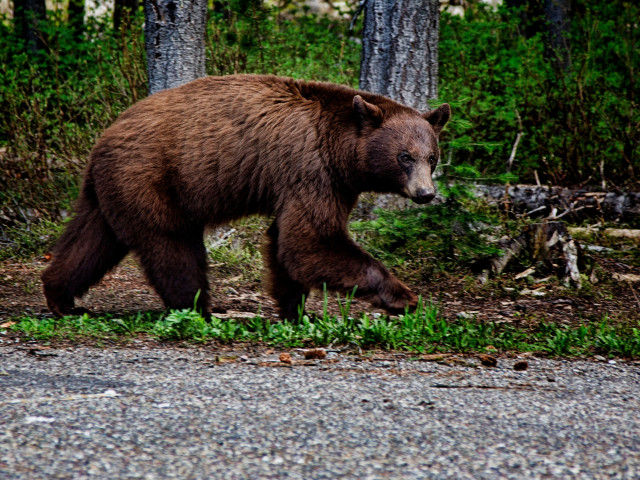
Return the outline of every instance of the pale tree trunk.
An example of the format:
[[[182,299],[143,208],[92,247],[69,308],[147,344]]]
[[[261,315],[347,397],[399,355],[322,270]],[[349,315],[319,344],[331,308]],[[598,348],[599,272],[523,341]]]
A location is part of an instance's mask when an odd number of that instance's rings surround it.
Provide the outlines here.
[[[205,32],[207,8],[207,0],[144,0],[145,18],[145,40],[147,56],[147,65],[149,80],[149,94],[178,86],[205,75]]]
[[[360,89],[385,95],[395,100],[424,112],[429,110],[428,100],[437,98],[439,16],[439,0],[368,0],[365,7],[362,57],[360,79]]]

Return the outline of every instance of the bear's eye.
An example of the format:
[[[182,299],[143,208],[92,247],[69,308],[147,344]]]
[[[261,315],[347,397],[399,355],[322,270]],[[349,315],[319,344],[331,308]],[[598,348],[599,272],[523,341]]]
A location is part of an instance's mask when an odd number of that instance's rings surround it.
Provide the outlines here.
[[[414,158],[407,152],[402,152],[398,155],[398,159],[400,163],[406,164],[410,164],[415,162]]]
[[[438,160],[436,156],[432,154],[433,155],[430,155],[428,160],[429,160],[430,167],[433,169],[436,165]]]

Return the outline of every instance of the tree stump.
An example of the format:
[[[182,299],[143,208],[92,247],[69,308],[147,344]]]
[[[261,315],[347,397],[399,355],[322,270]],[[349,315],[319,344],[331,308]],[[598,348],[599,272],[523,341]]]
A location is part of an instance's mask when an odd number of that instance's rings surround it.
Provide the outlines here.
[[[546,222],[529,224],[517,238],[501,241],[502,255],[491,259],[487,268],[483,270],[479,277],[480,283],[485,283],[491,275],[497,275],[503,272],[511,261],[522,256],[527,252],[530,256],[531,262],[535,265],[542,265],[546,270],[554,273],[567,285],[580,289],[582,285],[579,269],[581,253],[579,245],[570,234],[564,222]]]

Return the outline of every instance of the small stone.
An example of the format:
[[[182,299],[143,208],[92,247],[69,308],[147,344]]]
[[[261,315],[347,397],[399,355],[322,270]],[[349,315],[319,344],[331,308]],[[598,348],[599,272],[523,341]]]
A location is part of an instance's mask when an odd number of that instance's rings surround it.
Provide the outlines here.
[[[288,353],[282,353],[279,355],[279,359],[281,363],[290,364],[292,364],[292,358],[290,354]]]
[[[478,358],[483,366],[490,367],[496,367],[497,365],[497,359],[494,357],[490,355],[484,354],[479,354]]]
[[[217,364],[224,364],[233,363],[237,362],[239,356],[235,355],[219,355],[215,357],[215,360]]]
[[[327,355],[327,353],[325,349],[321,348],[316,348],[314,349],[309,349],[304,351],[304,358],[308,360],[311,359],[324,359]]]
[[[538,297],[546,296],[547,292],[543,291],[543,287],[534,290],[528,289],[524,289],[520,291],[521,296],[522,295],[528,295]]]
[[[524,371],[528,369],[528,362],[523,360],[521,361],[519,361],[515,362],[513,366],[514,370],[519,371]]]

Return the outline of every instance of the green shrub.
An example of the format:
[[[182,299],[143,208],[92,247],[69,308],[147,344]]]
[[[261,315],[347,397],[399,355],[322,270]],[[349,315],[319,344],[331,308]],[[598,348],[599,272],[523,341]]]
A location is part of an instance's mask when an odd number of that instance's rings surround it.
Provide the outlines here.
[[[454,120],[445,133],[443,147],[453,149],[452,156],[456,164],[475,165],[482,173],[503,173],[519,128],[518,115],[522,122],[523,135],[519,145],[513,171],[526,180],[533,181],[535,169],[544,181],[568,185],[606,182],[625,186],[637,185],[640,165],[640,80],[637,74],[640,63],[640,31],[637,27],[640,5],[633,2],[602,2],[583,0],[575,5],[571,22],[570,51],[571,67],[565,71],[546,55],[544,21],[536,17],[528,18],[529,24],[523,24],[518,10],[504,8],[494,11],[481,5],[469,8],[464,18],[444,14],[440,24],[440,98],[453,104]]]
[[[6,183],[0,191],[0,225],[9,226],[42,219],[59,220],[77,194],[80,175],[84,168],[88,152],[102,130],[108,126],[122,110],[146,94],[146,77],[141,26],[139,21],[126,38],[122,38],[105,22],[89,22],[84,40],[78,41],[59,11],[48,12],[49,18],[40,25],[45,41],[45,49],[34,53],[24,48],[20,40],[6,24],[0,24],[0,62],[4,67],[0,72],[0,130],[0,170]]]

